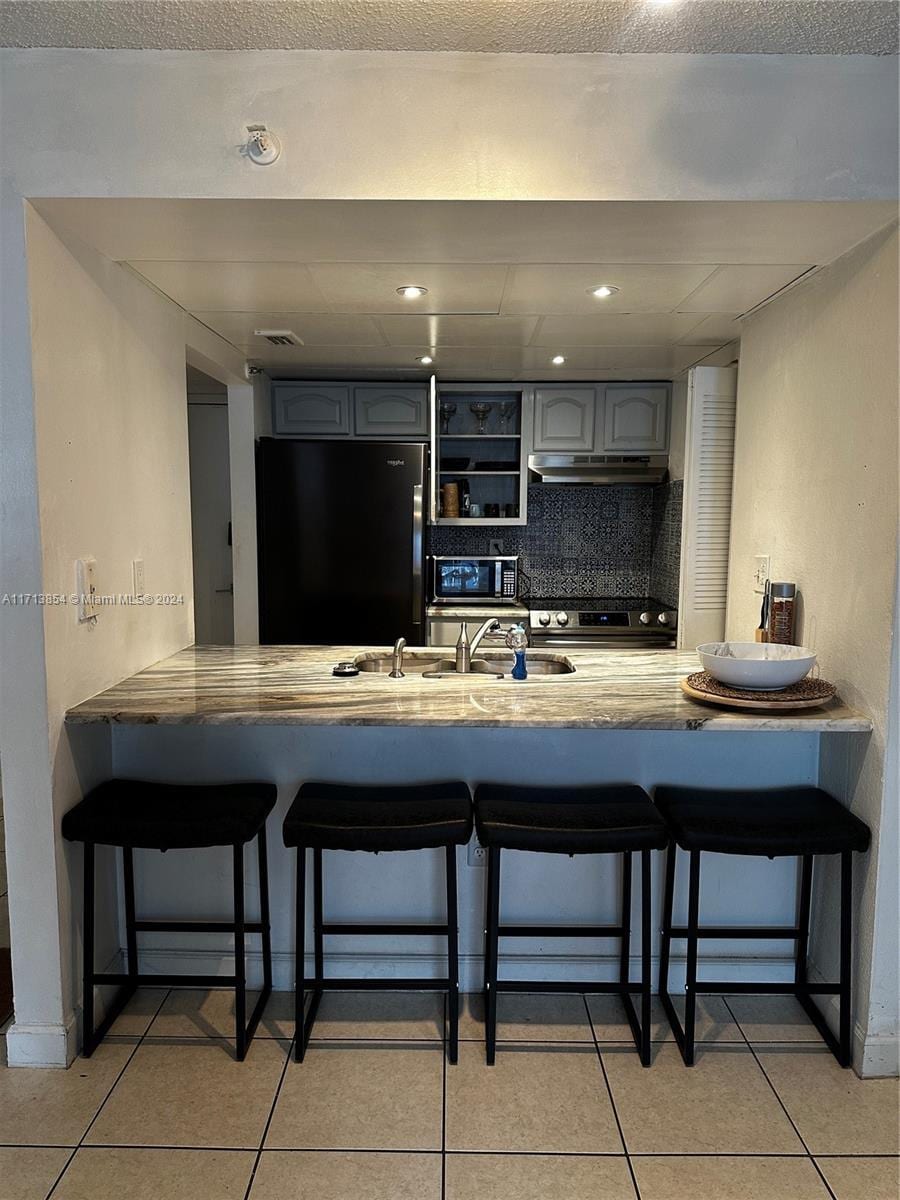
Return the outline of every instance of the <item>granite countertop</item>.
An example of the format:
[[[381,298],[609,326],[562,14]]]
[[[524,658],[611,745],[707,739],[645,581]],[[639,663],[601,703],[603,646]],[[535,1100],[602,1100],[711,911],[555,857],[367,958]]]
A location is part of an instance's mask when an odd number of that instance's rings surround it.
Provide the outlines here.
[[[477,726],[612,729],[755,731],[871,731],[871,721],[835,699],[823,707],[786,714],[729,710],[691,701],[680,691],[680,681],[700,666],[694,653],[665,650],[573,650],[567,654],[577,669],[573,674],[550,677],[533,674],[525,682],[475,675],[431,681],[413,672],[415,659],[453,651],[417,649],[407,651],[406,678],[394,681],[385,673],[363,673],[346,679],[331,676],[333,664],[360,656],[360,648],[324,646],[302,647],[189,647],[69,710],[68,723],[271,725]],[[502,652],[491,649],[484,654],[491,659]]]

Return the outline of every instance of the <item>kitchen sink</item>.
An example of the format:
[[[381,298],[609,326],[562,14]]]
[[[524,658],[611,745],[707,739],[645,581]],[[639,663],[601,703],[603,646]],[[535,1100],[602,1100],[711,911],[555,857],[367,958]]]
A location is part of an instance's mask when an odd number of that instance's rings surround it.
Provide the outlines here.
[[[455,658],[444,655],[406,650],[403,659],[403,671],[405,675],[414,675],[434,679],[453,677],[458,678],[455,668]],[[527,657],[528,676],[553,677],[569,675],[575,672],[575,665],[565,655],[531,650]],[[470,673],[495,678],[510,677],[514,659],[510,653],[499,651],[488,651],[471,660]],[[392,654],[388,652],[366,652],[355,657],[354,664],[361,673],[389,674],[392,668]]]

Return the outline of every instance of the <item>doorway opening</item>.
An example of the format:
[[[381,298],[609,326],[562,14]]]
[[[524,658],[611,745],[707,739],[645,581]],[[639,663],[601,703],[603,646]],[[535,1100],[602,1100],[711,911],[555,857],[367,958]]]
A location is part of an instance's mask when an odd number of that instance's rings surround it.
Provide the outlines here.
[[[227,390],[225,386],[196,368],[187,365],[187,389],[195,633],[195,643],[199,645],[229,645],[234,643],[233,579],[230,471]]]

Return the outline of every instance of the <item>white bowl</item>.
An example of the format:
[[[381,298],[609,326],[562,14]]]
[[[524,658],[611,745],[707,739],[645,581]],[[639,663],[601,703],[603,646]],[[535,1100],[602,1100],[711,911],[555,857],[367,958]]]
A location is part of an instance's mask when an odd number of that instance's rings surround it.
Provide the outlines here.
[[[804,678],[816,663],[816,655],[806,647],[769,643],[747,642],[706,643],[697,647],[697,653],[706,671],[719,681],[731,687],[764,691],[782,690]]]

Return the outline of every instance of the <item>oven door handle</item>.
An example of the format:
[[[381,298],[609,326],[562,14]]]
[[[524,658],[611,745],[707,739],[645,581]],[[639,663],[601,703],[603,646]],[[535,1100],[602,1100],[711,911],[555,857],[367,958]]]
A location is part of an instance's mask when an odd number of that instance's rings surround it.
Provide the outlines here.
[[[534,649],[547,648],[562,649],[567,647],[571,649],[611,648],[620,649],[635,648],[639,649],[656,648],[669,648],[674,645],[674,634],[657,639],[641,635],[630,636],[600,635],[596,637],[564,636],[545,636],[531,632],[531,644]]]

